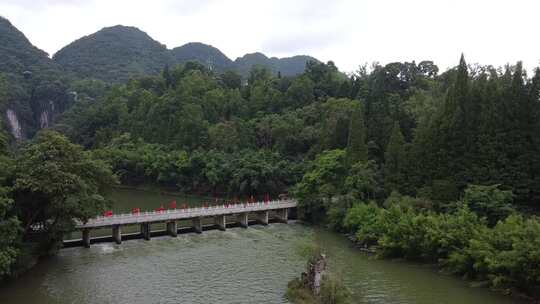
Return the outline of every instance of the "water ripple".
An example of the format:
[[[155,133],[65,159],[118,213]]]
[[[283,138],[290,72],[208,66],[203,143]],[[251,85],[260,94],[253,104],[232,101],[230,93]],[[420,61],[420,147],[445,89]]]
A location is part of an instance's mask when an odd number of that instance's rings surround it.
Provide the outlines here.
[[[253,226],[248,229],[234,228],[224,232],[213,230],[198,234],[181,234],[177,238],[157,237],[149,241],[139,240],[127,241],[120,245],[106,243],[94,245],[89,249],[73,248],[62,250],[58,257],[45,262],[7,289],[0,289],[0,304],[32,303],[72,303],[83,304],[106,303],[133,304],[220,303],[228,304],[275,303],[287,303],[283,296],[288,281],[302,272],[306,262],[296,254],[295,244],[314,230],[298,224],[273,224],[268,226]],[[468,288],[465,283],[455,278],[441,275],[428,268],[407,263],[373,260],[351,248],[345,239],[337,235],[316,230],[317,238],[329,256],[332,269],[343,275],[346,284],[353,290],[355,303],[451,304],[455,303],[464,304],[482,303],[509,304],[513,301],[485,290]]]

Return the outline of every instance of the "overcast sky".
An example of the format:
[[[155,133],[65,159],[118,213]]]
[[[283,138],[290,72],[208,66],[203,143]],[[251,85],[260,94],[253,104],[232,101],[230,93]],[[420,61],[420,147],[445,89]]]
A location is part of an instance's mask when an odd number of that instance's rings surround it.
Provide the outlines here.
[[[136,26],[170,48],[194,41],[210,44],[218,48],[233,60],[245,54],[260,51],[269,56],[284,57],[299,54],[311,55],[323,61],[333,60],[342,71],[355,71],[359,65],[376,61],[384,64],[393,61],[432,60],[443,69],[456,64],[462,51],[469,63],[492,64],[498,66],[522,60],[528,68],[540,65],[540,0],[302,0],[277,0],[273,1],[251,0],[155,0],[151,1],[121,0],[0,0],[0,15],[6,17],[28,37],[33,44],[52,55],[63,46],[82,36],[90,34],[104,27],[118,24]]]

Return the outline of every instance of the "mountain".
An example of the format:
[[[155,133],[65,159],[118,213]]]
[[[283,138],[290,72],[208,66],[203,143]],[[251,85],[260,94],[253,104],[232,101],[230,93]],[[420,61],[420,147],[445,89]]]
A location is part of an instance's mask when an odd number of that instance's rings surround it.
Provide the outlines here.
[[[255,65],[265,66],[275,74],[279,72],[284,76],[292,76],[303,73],[307,62],[312,60],[317,61],[315,58],[308,56],[297,56],[279,59],[275,57],[269,58],[265,55],[261,53],[246,54],[245,56],[238,58],[233,62],[224,54],[218,49],[210,45],[194,42],[170,50],[173,56],[176,64],[184,63],[188,61],[197,61],[202,64],[213,70],[220,72],[228,70],[232,70],[236,71],[244,77],[248,76],[251,69]]]
[[[50,59],[47,53],[32,45],[25,35],[10,23],[7,19],[0,17],[0,54],[2,59],[0,61],[0,72],[4,73],[14,78],[22,78],[24,72],[28,71],[34,73],[52,72],[57,73],[59,69],[57,65]]]
[[[71,106],[77,95],[72,86],[74,79],[94,78],[110,83],[122,83],[133,77],[159,74],[166,65],[180,64],[192,60],[198,61],[219,73],[229,70],[237,71],[244,77],[248,77],[250,69],[255,65],[267,66],[272,72],[290,76],[303,72],[307,61],[316,59],[308,56],[296,56],[288,58],[269,58],[261,53],[248,54],[233,61],[215,47],[201,43],[189,43],[170,50],[144,32],[134,27],[120,26],[106,27],[95,33],[81,38],[69,44],[56,53],[51,60],[47,53],[34,46],[22,33],[5,18],[0,17],[0,114],[2,123],[17,140],[31,137],[39,129],[49,126],[58,115]]]
[[[247,54],[242,57],[237,58],[234,62],[235,70],[245,77],[248,75],[252,67],[256,65],[264,66],[270,69],[274,74],[280,73],[284,76],[293,76],[304,72],[306,63],[310,61],[319,61],[311,56],[298,56],[283,58],[279,58],[273,57],[269,58],[264,54],[257,52],[258,53]]]
[[[198,61],[213,70],[221,72],[233,68],[233,62],[224,54],[218,49],[210,45],[197,42],[192,42],[176,48],[172,49],[171,53],[177,64],[189,61]]]
[[[165,66],[173,63],[173,59],[169,51],[165,46],[154,40],[147,34],[137,28],[118,25],[111,27],[107,27],[93,34],[81,38],[64,47],[54,55],[53,59],[67,71],[81,78],[95,78],[110,82],[124,82],[133,77],[152,74],[158,74]]]
[[[0,17],[0,110],[2,122],[15,139],[23,139],[30,136],[37,130],[48,125],[58,113],[68,106],[69,99],[65,82],[61,80],[63,73],[61,67],[49,58],[48,54],[34,46],[22,33],[5,18]]]
[[[198,42],[193,42],[168,50],[165,46],[154,40],[146,33],[136,28],[118,25],[113,27],[107,27],[95,33],[76,40],[59,51],[53,57],[54,61],[63,67],[66,71],[79,78],[96,78],[109,82],[122,83],[133,77],[156,74],[160,72],[166,65],[182,64],[188,61],[196,61],[219,73],[228,70],[234,70],[240,73],[243,77],[247,77],[253,65],[265,66],[275,73],[281,72],[283,76],[292,76],[303,72],[307,61],[317,59],[307,56],[296,56],[288,58],[269,58],[261,53],[248,54],[233,61],[218,49],[212,46]]]

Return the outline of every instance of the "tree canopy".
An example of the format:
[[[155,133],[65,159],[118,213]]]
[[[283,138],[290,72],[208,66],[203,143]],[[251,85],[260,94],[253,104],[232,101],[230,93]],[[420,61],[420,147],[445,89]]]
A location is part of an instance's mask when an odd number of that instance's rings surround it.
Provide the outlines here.
[[[94,216],[107,207],[107,201],[103,195],[116,181],[109,167],[102,161],[92,159],[89,153],[82,150],[80,146],[70,143],[66,138],[59,134],[51,131],[45,131],[38,134],[34,141],[22,150],[16,160],[13,188],[13,196],[16,203],[15,207],[24,230],[25,235],[30,234],[35,224],[42,224],[47,237],[42,240],[44,246],[58,246],[58,242],[62,240],[65,233],[72,231],[75,224],[74,220],[85,221]]]

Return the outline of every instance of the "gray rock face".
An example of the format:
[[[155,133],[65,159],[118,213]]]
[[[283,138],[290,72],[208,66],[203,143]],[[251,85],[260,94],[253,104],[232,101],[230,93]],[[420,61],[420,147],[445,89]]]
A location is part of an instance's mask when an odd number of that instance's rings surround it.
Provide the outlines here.
[[[15,112],[11,109],[8,109],[6,113],[6,114],[10,128],[11,128],[11,132],[13,136],[16,140],[19,140],[23,139],[22,133],[22,129],[17,116]]]

